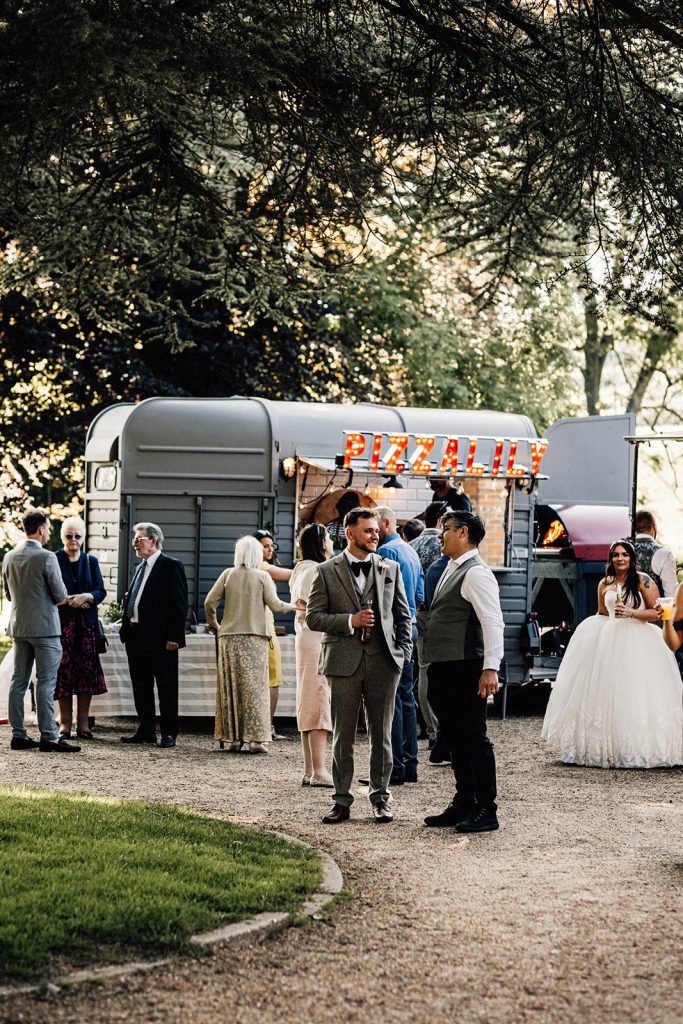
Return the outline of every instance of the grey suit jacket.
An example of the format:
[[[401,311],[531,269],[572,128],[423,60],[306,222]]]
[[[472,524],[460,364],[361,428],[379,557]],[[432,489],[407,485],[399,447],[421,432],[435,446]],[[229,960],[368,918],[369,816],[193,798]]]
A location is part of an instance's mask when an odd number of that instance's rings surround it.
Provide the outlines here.
[[[9,625],[7,631],[10,636],[18,638],[61,636],[61,628],[57,604],[68,597],[56,555],[42,547],[38,541],[26,540],[5,555],[2,568],[5,593],[12,604]]]
[[[320,673],[329,676],[349,676],[356,670],[362,650],[358,637],[349,632],[349,615],[361,610],[361,599],[347,558],[343,554],[321,564],[313,583],[307,606],[306,623],[311,630],[323,633],[321,650]],[[379,627],[385,640],[388,654],[400,672],[412,653],[412,621],[398,562],[372,555],[380,619]]]

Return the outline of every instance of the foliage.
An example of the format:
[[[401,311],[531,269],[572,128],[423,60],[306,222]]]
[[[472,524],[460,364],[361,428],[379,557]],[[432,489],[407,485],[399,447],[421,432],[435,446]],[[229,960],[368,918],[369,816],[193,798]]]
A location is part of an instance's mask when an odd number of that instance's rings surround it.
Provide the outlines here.
[[[320,880],[320,861],[313,851],[278,838],[171,807],[98,799],[80,794],[60,794],[2,786],[0,790],[3,844],[0,849],[0,874],[7,883],[0,911],[0,945],[3,977],[33,976],[44,968],[50,957],[61,956],[67,960],[120,959],[126,955],[188,949],[190,935],[262,912],[295,910]]]
[[[676,290],[680,283],[681,55],[683,15],[674,0],[565,0],[561,3],[463,0],[210,0],[5,0],[0,18],[0,229],[1,481],[10,513],[31,499],[58,512],[73,511],[87,422],[105,405],[160,394],[260,394],[275,398],[342,399],[523,409],[542,424],[574,404],[567,382],[581,351],[589,410],[601,411],[603,384],[615,353],[631,384],[634,406],[643,407],[646,388],[669,378],[668,401],[679,380],[667,340],[677,328]],[[615,338],[630,333],[626,317],[651,326],[637,367]]]
[[[0,161],[0,225],[5,248],[4,286],[47,295],[81,324],[137,337],[141,327],[180,348],[204,326],[208,299],[278,321],[281,300],[319,289],[325,269],[343,266],[361,254],[375,215],[391,203],[395,221],[429,208],[439,219],[444,250],[477,243],[492,272],[486,287],[543,255],[579,265],[592,253],[603,252],[608,277],[615,257],[629,277],[629,300],[637,304],[668,280],[679,281],[681,126],[681,9],[673,0],[661,0],[645,9],[630,0],[566,0],[562,4],[428,0],[211,0],[169,0],[154,5],[137,0],[17,0],[6,3],[0,54],[0,116],[5,136]]]

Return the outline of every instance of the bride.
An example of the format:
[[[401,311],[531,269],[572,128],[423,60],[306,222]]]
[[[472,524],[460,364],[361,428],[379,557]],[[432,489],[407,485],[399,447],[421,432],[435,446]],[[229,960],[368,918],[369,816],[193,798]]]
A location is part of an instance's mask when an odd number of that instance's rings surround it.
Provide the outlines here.
[[[604,578],[598,585],[598,614],[580,623],[571,638],[549,700],[542,731],[543,738],[558,751],[563,763],[612,768],[651,768],[683,764],[683,717],[681,680],[673,654],[666,647],[661,630],[652,624],[660,618],[657,588],[647,575],[636,572],[636,554],[631,542],[620,540],[612,544]]]

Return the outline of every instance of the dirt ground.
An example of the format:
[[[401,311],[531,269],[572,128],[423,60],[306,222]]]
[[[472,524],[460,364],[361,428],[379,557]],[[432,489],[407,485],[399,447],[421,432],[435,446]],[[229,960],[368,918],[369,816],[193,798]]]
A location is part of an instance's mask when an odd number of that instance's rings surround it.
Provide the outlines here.
[[[1,1022],[205,1022],[209,1020],[298,1024],[366,1021],[423,1024],[451,1020],[459,1024],[537,1022],[569,1024],[678,1024],[681,1020],[681,884],[683,861],[683,771],[607,771],[561,766],[540,742],[540,717],[532,715],[490,723],[499,767],[500,832],[471,837],[423,827],[423,815],[444,808],[453,793],[450,768],[429,766],[423,748],[418,784],[395,789],[395,823],[381,828],[371,820],[365,790],[358,787],[351,822],[331,828],[319,822],[329,803],[329,791],[301,788],[300,751],[296,740],[274,743],[267,758],[216,752],[208,731],[183,732],[176,750],[125,747],[119,743],[120,721],[98,722],[97,739],[78,757],[9,752],[9,730],[0,730],[2,777],[5,782],[174,803],[299,836],[328,851],[338,863],[354,900],[336,904],[323,919],[259,942],[242,941],[200,961],[182,960],[154,971],[47,995],[18,995],[0,1001]],[[358,740],[357,775],[367,769],[367,742]]]

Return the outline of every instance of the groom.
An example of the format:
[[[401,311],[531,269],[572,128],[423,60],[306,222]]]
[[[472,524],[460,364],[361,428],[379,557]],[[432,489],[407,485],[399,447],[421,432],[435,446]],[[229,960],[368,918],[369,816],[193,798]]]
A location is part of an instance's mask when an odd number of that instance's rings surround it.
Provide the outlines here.
[[[319,671],[327,677],[330,686],[333,733],[333,757],[334,803],[329,813],[322,819],[324,824],[337,824],[348,820],[353,799],[351,789],[354,767],[354,747],[360,700],[364,698],[370,745],[370,798],[376,823],[392,822],[393,816],[388,807],[388,786],[392,768],[391,734],[395,696],[400,675],[412,652],[412,622],[398,563],[375,556],[379,538],[378,522],[372,510],[358,507],[350,511],[343,520],[348,545],[342,554],[320,565],[308,601],[306,623],[309,629],[323,633]]]

